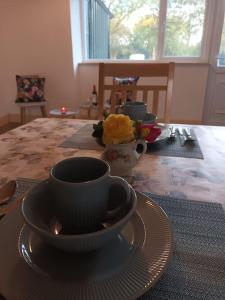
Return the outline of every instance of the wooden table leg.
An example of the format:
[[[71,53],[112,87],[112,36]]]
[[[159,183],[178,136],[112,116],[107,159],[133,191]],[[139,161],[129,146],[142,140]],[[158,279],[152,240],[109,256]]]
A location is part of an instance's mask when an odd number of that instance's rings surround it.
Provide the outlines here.
[[[41,112],[43,117],[47,117],[47,111],[45,106],[40,106]]]
[[[26,115],[26,111],[25,107],[20,107],[20,118],[21,124],[25,124]]]

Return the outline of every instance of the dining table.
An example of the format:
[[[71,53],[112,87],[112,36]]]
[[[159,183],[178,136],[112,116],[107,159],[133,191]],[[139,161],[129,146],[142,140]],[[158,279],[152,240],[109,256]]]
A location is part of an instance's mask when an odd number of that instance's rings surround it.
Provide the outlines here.
[[[219,202],[225,206],[225,127],[217,126],[195,125],[187,125],[194,129],[205,159],[195,159],[154,155],[143,155],[133,170],[133,187],[138,191],[146,192],[189,199],[213,202]],[[91,156],[99,159],[102,151],[74,148],[66,148],[58,147],[66,138],[73,134],[86,124],[97,122],[92,120],[47,118],[39,118],[4,134],[0,135],[0,187],[8,181],[20,177],[36,179],[42,180],[48,177],[51,167],[59,161],[72,156]]]
[[[176,124],[168,124],[173,127],[184,126],[193,130],[198,141],[203,157],[202,159],[162,155],[155,153],[151,155],[147,153],[142,155],[132,171],[132,186],[136,192],[144,193],[148,195],[152,195],[154,200],[164,196],[165,203],[173,206],[173,214],[176,214],[179,205],[183,203],[188,206],[188,200],[199,205],[196,209],[198,215],[196,220],[204,219],[204,213],[208,214],[203,208],[201,212],[201,206],[206,203],[209,205],[220,204],[221,210],[225,205],[225,127],[218,126]],[[103,150],[99,149],[81,149],[78,147],[62,147],[60,146],[65,140],[78,131],[87,124],[92,124],[98,122],[94,120],[52,118],[39,118],[0,135],[0,188],[4,186],[8,181],[15,180],[27,180],[42,181],[48,178],[51,167],[58,162],[66,158],[83,156],[100,158]],[[170,290],[172,296],[166,299],[195,299],[195,294],[192,295],[192,289],[188,288],[187,294],[182,296],[181,291],[174,293]],[[190,274],[194,273],[191,279],[191,283],[195,289],[201,289],[197,285],[195,281],[199,277],[203,276],[202,282],[206,282],[204,274],[198,275],[197,266],[195,270],[184,271]],[[199,257],[201,257],[202,265],[205,266],[206,260],[211,261],[202,257],[204,250],[194,239],[192,247],[198,244]],[[225,280],[225,274],[224,269],[216,269],[215,274],[218,272],[220,278]],[[162,291],[161,287],[159,292],[152,298],[143,297],[143,299],[165,299],[158,296]],[[222,263],[224,266],[224,257],[216,263],[217,268],[222,268]],[[191,255],[189,251],[185,258],[186,263],[190,259]],[[171,221],[173,229],[176,231],[176,222]],[[191,228],[195,222],[188,223],[187,227]],[[210,299],[225,299],[225,293],[224,296]],[[211,283],[217,279],[213,277],[209,279]],[[191,214],[196,214],[195,209],[192,208]],[[181,234],[183,229],[179,229],[178,236]],[[224,216],[224,233],[225,231],[225,214]],[[199,300],[201,297],[201,290],[199,290]],[[3,221],[5,217],[0,220],[0,226]],[[220,282],[221,286],[225,289],[224,284]],[[199,239],[202,239],[202,234],[199,234]],[[208,215],[206,215],[205,222],[207,222]],[[199,229],[193,228],[195,233]],[[211,269],[207,267],[210,275]],[[180,242],[183,246],[184,239]],[[223,220],[222,212],[220,218]],[[223,242],[225,246],[225,235]],[[209,258],[212,252],[211,252],[207,257]],[[181,280],[185,279],[186,274]],[[186,296],[189,292],[190,297]],[[209,228],[213,227],[211,223]],[[184,250],[179,249],[187,254]],[[184,214],[185,210],[181,212]],[[168,215],[170,218],[170,211]]]

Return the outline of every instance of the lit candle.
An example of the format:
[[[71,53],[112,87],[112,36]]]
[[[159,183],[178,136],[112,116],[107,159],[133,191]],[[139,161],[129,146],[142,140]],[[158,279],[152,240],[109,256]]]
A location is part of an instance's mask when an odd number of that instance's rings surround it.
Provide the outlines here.
[[[65,114],[67,110],[66,107],[63,106],[63,108],[62,106],[60,110],[62,114]]]

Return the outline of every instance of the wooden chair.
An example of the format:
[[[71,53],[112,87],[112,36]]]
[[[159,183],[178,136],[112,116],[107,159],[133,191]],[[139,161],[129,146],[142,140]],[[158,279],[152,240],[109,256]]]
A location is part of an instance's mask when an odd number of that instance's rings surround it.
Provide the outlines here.
[[[110,112],[114,114],[116,107],[116,99],[115,95],[119,89],[122,95],[121,99],[123,103],[125,102],[127,90],[133,91],[133,100],[135,100],[136,93],[140,91],[142,92],[142,98],[145,103],[147,103],[149,96],[148,94],[151,90],[153,93],[153,98],[152,113],[157,114],[159,105],[159,92],[164,91],[166,92],[163,121],[167,123],[170,122],[171,114],[172,95],[174,74],[174,70],[175,64],[173,63],[99,63],[99,81],[98,92],[99,96],[98,101],[99,119],[102,119],[105,103],[105,91],[110,91],[111,95],[110,99],[111,101]],[[161,77],[166,78],[166,84],[160,85],[142,85],[138,83],[137,85],[122,85],[106,84],[105,81],[106,77],[132,77],[137,76],[141,78],[145,77],[148,78]]]

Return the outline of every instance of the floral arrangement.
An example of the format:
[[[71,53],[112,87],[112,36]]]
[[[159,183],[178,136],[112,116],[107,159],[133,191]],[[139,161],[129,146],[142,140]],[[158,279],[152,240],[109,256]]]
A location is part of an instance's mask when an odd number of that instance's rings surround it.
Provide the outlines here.
[[[108,114],[110,115],[105,115],[105,119],[93,125],[94,133],[93,131],[92,136],[99,139],[104,145],[111,144],[118,144],[129,143],[135,140],[141,139],[145,140],[149,142],[153,142],[161,133],[161,129],[155,126],[157,124],[145,124],[140,121],[134,121],[129,118],[129,116],[122,114]]]

